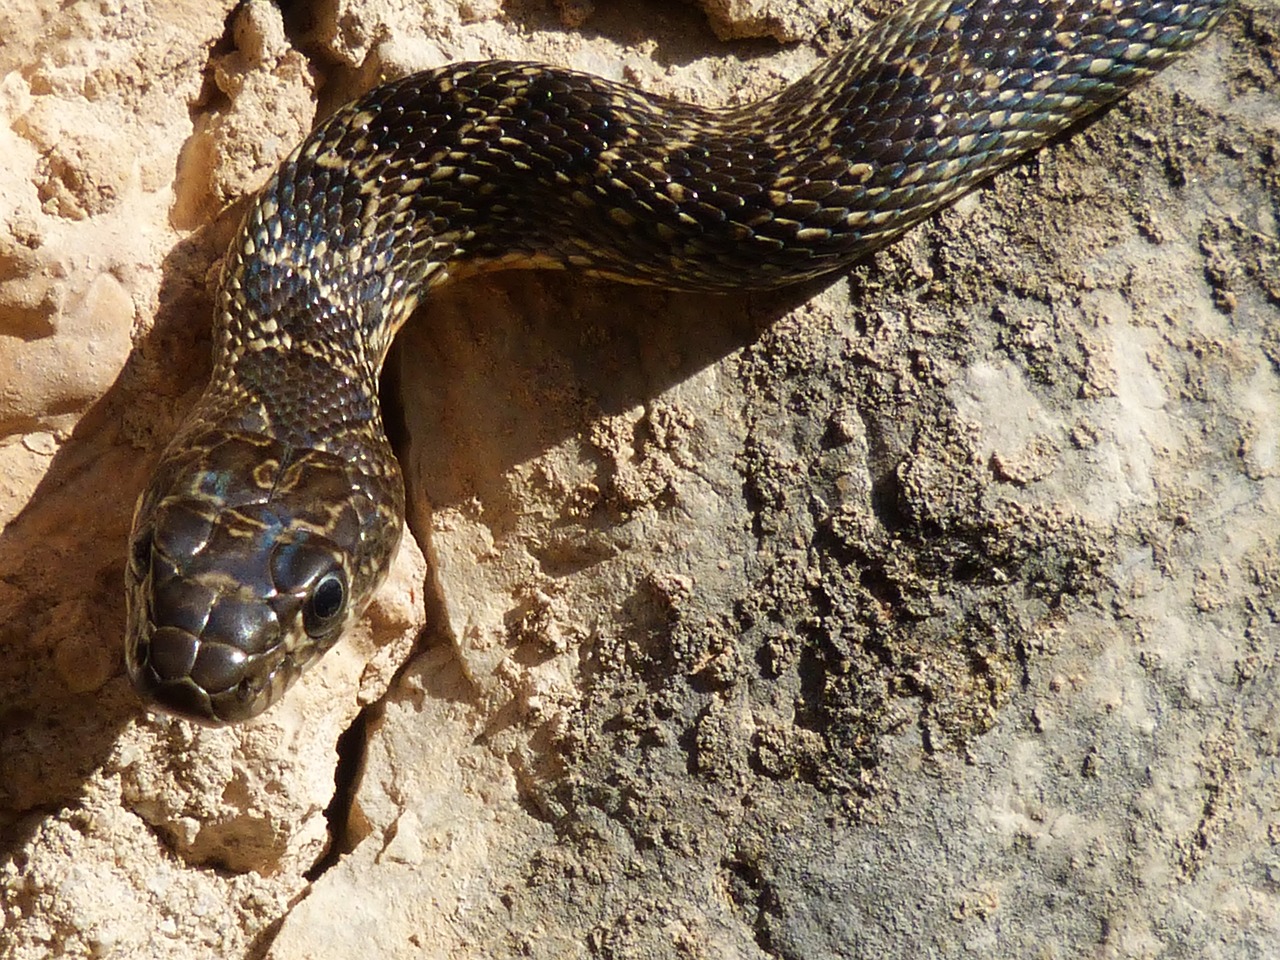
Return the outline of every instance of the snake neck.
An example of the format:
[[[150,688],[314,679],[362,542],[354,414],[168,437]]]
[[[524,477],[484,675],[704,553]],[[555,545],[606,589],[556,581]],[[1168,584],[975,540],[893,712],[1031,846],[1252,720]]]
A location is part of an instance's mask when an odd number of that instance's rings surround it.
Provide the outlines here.
[[[340,272],[334,263],[317,270],[315,244],[296,236],[272,251],[253,246],[248,226],[241,231],[245,240],[227,261],[219,293],[214,335],[214,367],[208,387],[189,423],[216,423],[226,431],[268,435],[289,447],[321,450],[343,458],[377,475],[395,465],[383,430],[378,397],[378,380],[390,337],[380,332],[388,327],[387,309],[407,312],[409,302],[402,296],[391,305],[381,293],[393,270],[389,265],[370,264]],[[262,200],[248,218],[261,215]]]

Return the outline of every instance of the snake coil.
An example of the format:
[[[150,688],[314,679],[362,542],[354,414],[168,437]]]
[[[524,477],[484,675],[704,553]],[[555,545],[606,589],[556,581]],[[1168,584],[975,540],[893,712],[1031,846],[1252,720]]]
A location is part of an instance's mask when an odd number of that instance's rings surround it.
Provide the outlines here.
[[[281,165],[251,206],[227,257],[217,298],[212,381],[166,450],[135,511],[127,576],[127,671],[145,702],[213,725],[242,720],[263,711],[361,615],[384,576],[402,534],[404,497],[401,475],[382,428],[377,399],[378,374],[395,332],[430,289],[452,277],[500,266],[571,268],[618,280],[690,291],[778,287],[842,269],[1078,120],[1110,102],[1207,34],[1230,0],[915,0],[883,20],[811,74],[761,102],[715,112],[572,71],[534,64],[496,61],[450,65],[378,87],[325,120]]]

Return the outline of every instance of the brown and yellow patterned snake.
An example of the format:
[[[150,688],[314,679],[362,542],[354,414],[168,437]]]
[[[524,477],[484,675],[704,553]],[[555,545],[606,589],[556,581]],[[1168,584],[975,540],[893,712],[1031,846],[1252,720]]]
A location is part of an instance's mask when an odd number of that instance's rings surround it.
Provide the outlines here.
[[[402,537],[404,494],[400,472],[382,428],[377,396],[380,367],[398,328],[433,287],[452,277],[497,266],[570,268],[621,281],[703,291],[773,288],[840,270],[1138,83],[1208,33],[1231,0],[914,0],[887,17],[814,72],[761,102],[714,112],[588,75],[532,63],[486,62],[451,65],[378,87],[324,121],[283,163],[252,204],[227,258],[217,300],[212,381],[165,452],[136,509],[127,574],[127,671],[147,704],[211,724],[241,721],[264,710],[364,612]]]

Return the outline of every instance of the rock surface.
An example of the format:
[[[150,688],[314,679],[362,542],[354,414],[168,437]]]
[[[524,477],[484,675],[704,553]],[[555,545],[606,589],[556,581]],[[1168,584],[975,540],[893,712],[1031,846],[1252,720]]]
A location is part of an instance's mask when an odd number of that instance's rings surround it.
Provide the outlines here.
[[[1247,0],[1201,48],[1096,122],[1003,175],[846,276],[773,296],[698,297],[624,288],[561,274],[495,274],[450,288],[404,331],[389,384],[422,552],[409,543],[360,634],[325,658],[280,707],[243,729],[212,731],[143,714],[122,675],[122,561],[132,505],[155,458],[207,376],[208,328],[218,262],[248,196],[316,118],[381,78],[468,57],[519,57],[561,63],[709,104],[751,99],[790,81],[893,3],[738,2],[594,4],[587,0],[335,0],[277,8],[262,0],[74,3],[21,0],[0,22],[0,792],[0,957],[918,957],[1258,957],[1280,955],[1280,206],[1280,7]]]

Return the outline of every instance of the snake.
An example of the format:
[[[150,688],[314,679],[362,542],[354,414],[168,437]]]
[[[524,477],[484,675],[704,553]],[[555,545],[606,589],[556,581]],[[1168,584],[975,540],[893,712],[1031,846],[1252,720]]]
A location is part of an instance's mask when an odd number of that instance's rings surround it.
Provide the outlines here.
[[[249,204],[225,258],[215,298],[211,380],[166,447],[135,507],[126,566],[126,671],[146,707],[214,726],[245,721],[269,707],[362,616],[395,555],[405,523],[405,483],[383,426],[378,396],[380,369],[399,327],[442,283],[503,267],[571,269],[610,280],[687,291],[763,291],[831,275],[852,265],[1020,157],[1112,102],[1208,34],[1232,0],[911,0],[882,18],[811,72],[762,100],[712,110],[574,70],[530,62],[486,61],[447,65],[379,85],[323,120],[284,160]]]

